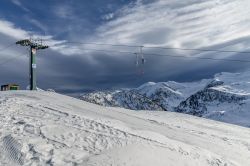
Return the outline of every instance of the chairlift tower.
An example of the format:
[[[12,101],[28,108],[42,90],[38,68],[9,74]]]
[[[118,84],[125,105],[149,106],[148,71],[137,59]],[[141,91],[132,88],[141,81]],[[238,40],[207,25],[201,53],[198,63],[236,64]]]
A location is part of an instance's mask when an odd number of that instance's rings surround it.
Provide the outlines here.
[[[47,45],[43,45],[42,42],[42,40],[40,40],[40,44],[36,39],[36,41],[34,40],[24,39],[26,40],[21,40],[16,42],[16,44],[23,46],[29,47],[30,49],[30,63],[29,68],[30,74],[29,72],[30,86],[30,90],[37,90],[36,77],[36,54],[37,50],[43,49],[47,49],[48,47]]]

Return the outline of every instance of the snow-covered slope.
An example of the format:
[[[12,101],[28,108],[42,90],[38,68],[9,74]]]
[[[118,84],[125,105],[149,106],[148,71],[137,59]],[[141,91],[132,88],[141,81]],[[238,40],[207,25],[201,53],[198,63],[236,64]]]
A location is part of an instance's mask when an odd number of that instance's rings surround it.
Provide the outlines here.
[[[106,106],[122,107],[137,110],[160,110],[180,112],[208,118],[221,121],[240,125],[250,127],[250,71],[239,73],[222,73],[218,74],[212,79],[203,80],[199,82],[183,83],[170,82],[152,83],[147,83],[137,88],[111,92],[96,92],[82,95],[81,99],[90,102]]]
[[[178,113],[158,111],[135,111],[125,110],[121,108],[111,108],[103,107],[51,92],[40,92],[19,91],[15,92],[0,92],[0,165],[45,165],[64,166],[71,165],[94,166],[153,166],[184,166],[245,166],[250,165],[250,129]]]

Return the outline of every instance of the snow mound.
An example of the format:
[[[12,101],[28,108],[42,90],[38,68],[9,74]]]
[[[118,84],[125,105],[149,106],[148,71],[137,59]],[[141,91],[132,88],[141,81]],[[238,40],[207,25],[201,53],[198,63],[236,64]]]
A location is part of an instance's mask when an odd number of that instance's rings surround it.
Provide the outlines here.
[[[140,112],[127,110],[125,111],[121,108],[111,108],[103,107],[65,96],[55,93],[47,92],[13,91],[13,92],[0,92],[0,165],[49,165],[62,166],[73,165],[96,166],[118,165],[129,166],[135,165],[138,166],[160,166],[171,165],[180,166],[184,165],[189,166],[241,166],[250,164],[250,129],[246,128],[177,113],[157,111],[148,111]]]

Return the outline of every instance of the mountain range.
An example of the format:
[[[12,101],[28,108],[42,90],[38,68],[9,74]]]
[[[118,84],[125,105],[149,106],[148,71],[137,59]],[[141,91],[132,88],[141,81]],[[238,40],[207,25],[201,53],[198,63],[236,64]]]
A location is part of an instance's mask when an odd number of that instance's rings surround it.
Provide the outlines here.
[[[240,73],[230,73],[224,72],[217,74],[212,79],[205,79],[195,82],[180,83],[172,81],[155,83],[153,82],[149,82],[142,85],[137,88],[124,89],[109,91],[100,91],[82,94],[79,98],[85,101],[109,107],[121,107],[134,110],[143,110],[166,111],[185,113],[197,116],[230,123],[248,127],[250,127],[250,71],[245,71]]]

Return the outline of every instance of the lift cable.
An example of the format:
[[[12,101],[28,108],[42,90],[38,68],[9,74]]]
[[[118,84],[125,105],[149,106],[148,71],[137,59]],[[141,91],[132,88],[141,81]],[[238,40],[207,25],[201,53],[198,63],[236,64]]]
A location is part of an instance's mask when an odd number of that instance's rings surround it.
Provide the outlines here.
[[[25,55],[27,54],[26,53],[24,54],[20,54],[20,55],[4,60],[6,61],[0,62],[0,66],[2,66],[15,60],[24,56]]]
[[[177,58],[195,59],[207,60],[222,61],[238,62],[245,63],[250,63],[250,60],[231,59],[218,58],[202,57],[189,56],[181,55],[175,55],[165,54],[149,53],[145,53],[144,51],[143,55],[154,56],[170,57]],[[74,49],[88,51],[105,52],[114,52],[124,54],[133,54],[134,56],[135,52],[127,51],[108,50],[106,48],[105,50],[99,49],[93,49],[77,48],[72,48]],[[50,48],[53,48],[53,46],[50,46]]]
[[[0,48],[0,52],[1,51],[7,50],[6,49],[11,47],[15,45],[15,43],[13,43],[11,44],[6,46],[2,48]]]
[[[191,51],[209,52],[218,52],[233,53],[246,54],[250,54],[250,51],[244,51],[228,50],[211,49],[207,49],[191,48],[187,48],[171,47],[165,47],[151,46],[137,45],[121,44],[117,44],[101,43],[93,43],[77,42],[64,42],[66,43],[73,44],[90,45],[102,45],[106,46],[123,47],[142,47],[148,49],[146,48],[153,49],[161,49],[174,50]]]

